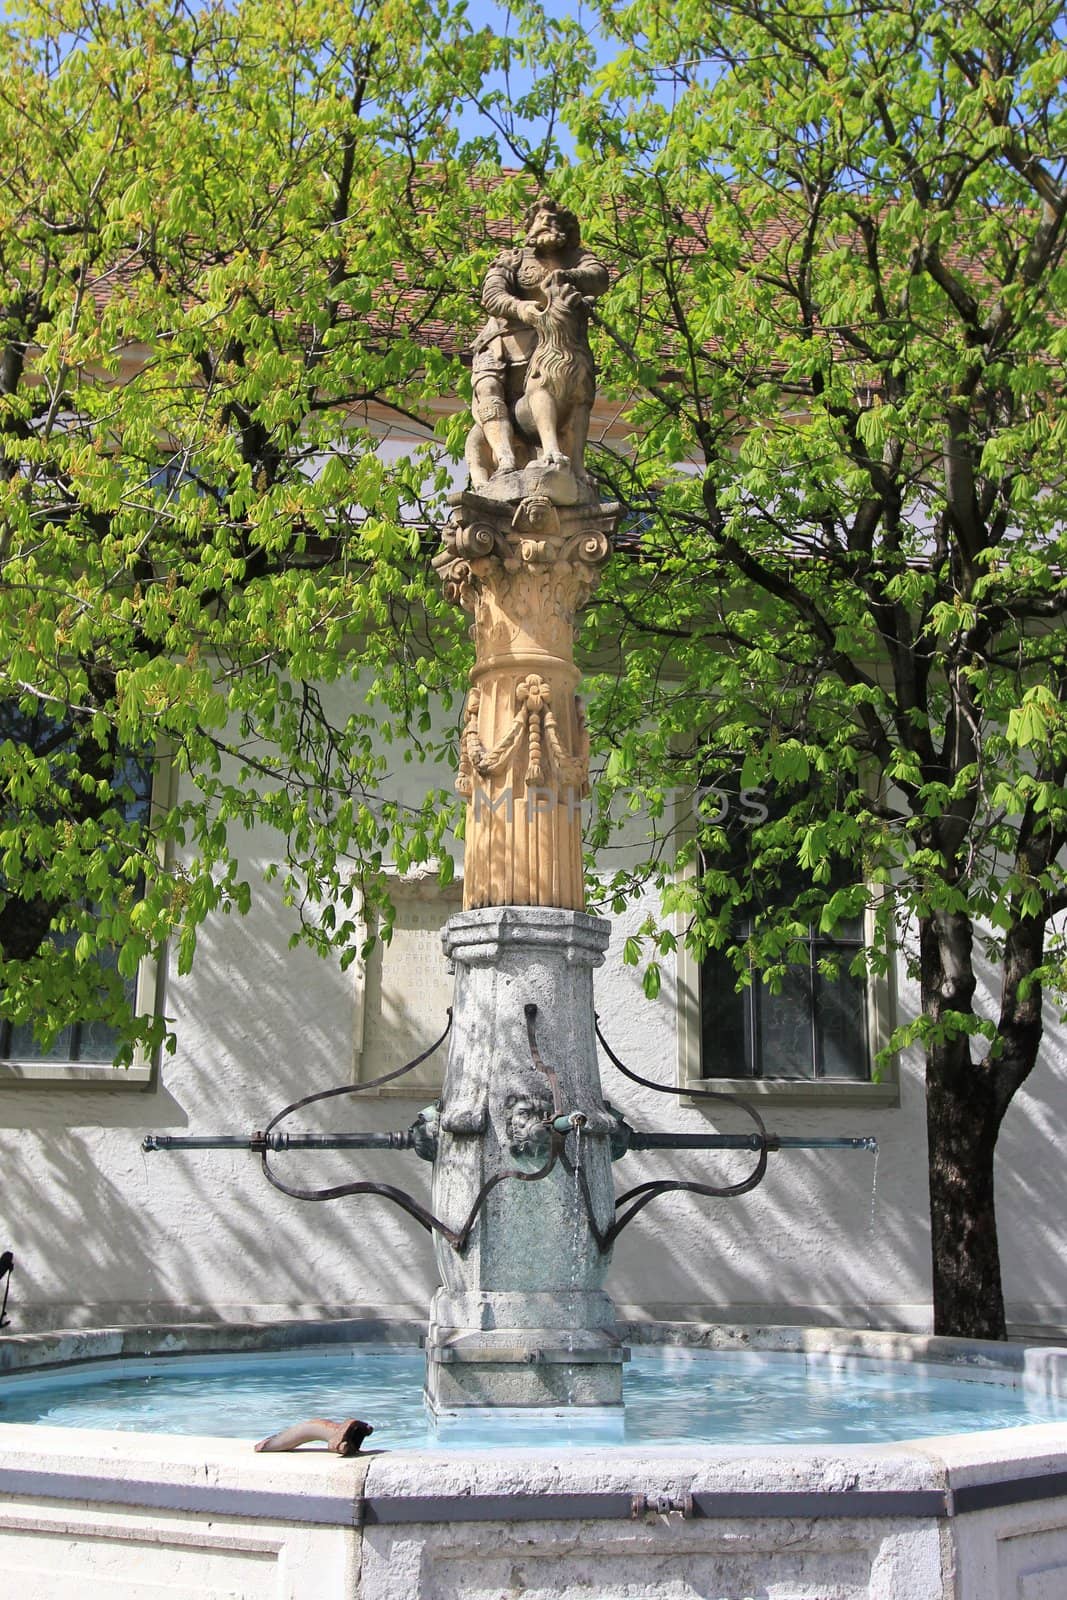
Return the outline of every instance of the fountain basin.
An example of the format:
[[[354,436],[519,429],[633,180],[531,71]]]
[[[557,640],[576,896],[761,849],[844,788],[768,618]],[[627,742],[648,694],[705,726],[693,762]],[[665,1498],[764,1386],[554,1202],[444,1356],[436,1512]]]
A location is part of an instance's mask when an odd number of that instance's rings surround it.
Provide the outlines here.
[[[244,1441],[5,1424],[0,1429],[0,1563],[21,1600],[78,1594],[79,1600],[167,1592],[188,1596],[349,1596],[363,1600],[586,1596],[592,1600],[772,1597],[783,1600],[1060,1600],[1067,1594],[1067,1423],[1057,1422],[873,1445],[622,1446],[582,1451],[570,1443],[515,1450],[399,1450],[344,1460],[320,1452],[258,1457]],[[938,1363],[959,1376],[1016,1383],[1067,1399],[1067,1351],[837,1330],[711,1328],[695,1325],[632,1325],[621,1330],[636,1351],[645,1342],[728,1352],[792,1352],[860,1370],[877,1361]],[[0,1370],[61,1369],[70,1363],[114,1357],[336,1344],[354,1338],[410,1344],[416,1326],[336,1323],[319,1326],[156,1328],[10,1337],[0,1341]]]

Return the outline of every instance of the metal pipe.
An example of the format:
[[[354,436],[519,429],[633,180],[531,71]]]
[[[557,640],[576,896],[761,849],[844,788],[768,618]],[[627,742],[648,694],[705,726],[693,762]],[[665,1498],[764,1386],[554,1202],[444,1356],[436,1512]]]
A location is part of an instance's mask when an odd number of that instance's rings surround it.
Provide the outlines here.
[[[743,1134],[665,1133],[632,1130],[629,1141],[629,1150],[673,1149],[714,1150],[759,1150],[764,1142],[759,1133]],[[872,1137],[820,1137],[782,1136],[771,1134],[766,1137],[767,1150],[776,1151],[788,1148],[806,1149],[813,1148],[847,1148],[877,1151],[877,1141]]]
[[[877,1139],[872,1136],[849,1137],[845,1136],[838,1137],[832,1136],[819,1137],[791,1136],[775,1136],[778,1149],[790,1148],[807,1149],[830,1148],[846,1148],[864,1150],[877,1153],[878,1147]]]
[[[359,1131],[351,1133],[271,1133],[267,1135],[257,1131],[250,1135],[169,1135],[147,1134],[142,1143],[144,1152],[180,1149],[245,1149],[261,1153],[265,1150],[277,1152],[298,1149],[413,1149],[413,1135],[411,1129],[397,1132],[383,1131]]]
[[[141,1146],[145,1152],[181,1149],[245,1149],[261,1153],[265,1149],[272,1151],[348,1149],[406,1150],[413,1148],[413,1134],[411,1129],[400,1131],[359,1131],[348,1133],[254,1133],[250,1135],[146,1135]],[[716,1134],[631,1131],[628,1143],[629,1150],[675,1149],[680,1150],[760,1150],[762,1142],[760,1134]],[[770,1134],[766,1141],[768,1150],[841,1148],[877,1151],[877,1140],[872,1137],[820,1136],[782,1136]],[[552,1125],[565,1132],[585,1121],[580,1113],[556,1117]]]

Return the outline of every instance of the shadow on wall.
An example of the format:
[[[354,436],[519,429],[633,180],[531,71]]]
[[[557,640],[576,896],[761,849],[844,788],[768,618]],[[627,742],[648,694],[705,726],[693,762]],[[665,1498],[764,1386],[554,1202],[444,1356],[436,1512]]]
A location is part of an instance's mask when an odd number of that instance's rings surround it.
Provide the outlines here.
[[[660,1316],[811,1322],[843,1321],[860,1326],[925,1328],[929,1323],[929,1275],[923,1101],[920,1065],[913,1057],[902,1064],[900,1108],[882,1109],[769,1105],[762,1109],[770,1131],[792,1136],[875,1135],[879,1153],[846,1150],[788,1151],[770,1156],[767,1178],[756,1190],[736,1198],[717,1200],[672,1193],[653,1203],[617,1243],[610,1283],[616,1302]],[[598,1003],[610,1041],[627,1063],[663,1084],[675,1082],[676,1046],[673,985],[665,984],[658,1003],[643,998],[639,971],[622,966],[618,947],[631,929],[623,916],[612,933],[614,963],[597,976]],[[633,1086],[600,1054],[604,1093],[637,1128],[749,1133],[752,1125],[739,1109],[705,1103],[700,1107]],[[656,1152],[629,1155],[614,1169],[619,1190],[665,1176],[727,1185],[744,1178],[754,1165],[751,1154]]]
[[[856,1131],[874,1134],[880,1142],[878,1155],[860,1151],[791,1151],[771,1156],[767,1177],[756,1190],[734,1199],[700,1199],[682,1194],[666,1195],[618,1241],[611,1287],[618,1301],[647,1308],[650,1314],[801,1323],[839,1321],[860,1327],[925,1327],[929,1319],[928,1232],[922,1193],[894,1176],[893,1165],[904,1152],[890,1122],[893,1112],[866,1113]],[[674,1177],[723,1184],[735,1182],[751,1171],[752,1157],[711,1153],[704,1157],[663,1151],[627,1158],[624,1174],[626,1188],[655,1178]],[[821,1131],[808,1115],[802,1119],[785,1106],[767,1122],[777,1132],[809,1135]],[[739,1113],[727,1113],[703,1124],[724,1131],[745,1131]]]
[[[188,1314],[233,1315],[242,1306],[298,1316],[310,1308],[425,1307],[437,1279],[431,1251],[423,1231],[376,1199],[312,1205],[287,1198],[267,1185],[254,1155],[230,1150],[144,1155],[139,1145],[145,1131],[252,1132],[288,1101],[351,1079],[352,990],[350,977],[307,951],[287,949],[288,927],[276,903],[261,893],[249,918],[220,919],[203,930],[196,969],[188,979],[168,981],[167,1006],[179,1039],[177,1054],[162,1061],[161,1086],[151,1091],[18,1091],[0,1101],[3,1183],[0,1230],[19,1258],[19,1281],[10,1312],[20,1328]],[[287,1180],[308,1187],[372,1175],[427,1193],[429,1171],[413,1156],[354,1152],[277,1158]],[[357,1096],[297,1115],[294,1127],[398,1126],[412,1115],[412,1105],[356,1104]]]
[[[1010,1106],[998,1143],[997,1178],[998,1231],[1008,1318],[1025,1328],[1055,1327],[1067,1334],[1067,1240],[1063,1178],[1063,1144],[1067,1118],[1067,1030],[1062,1019],[1046,1008],[1046,1027],[1039,1063]]]
[[[288,914],[263,892],[248,919],[221,919],[204,930],[196,972],[167,988],[180,1046],[153,1091],[17,1090],[0,1095],[0,1247],[13,1249],[19,1266],[9,1311],[16,1329],[179,1316],[300,1315],[378,1308],[422,1316],[438,1279],[428,1235],[382,1200],[358,1198],[319,1205],[299,1203],[269,1188],[251,1154],[224,1151],[142,1155],[145,1131],[252,1131],[289,1100],[352,1079],[353,977],[304,950],[288,951]],[[854,1112],[775,1107],[767,1121],[780,1134],[873,1133],[880,1140],[877,1160],[867,1152],[790,1152],[772,1157],[768,1180],[754,1193],[726,1202],[671,1195],[652,1206],[619,1241],[607,1285],[617,1303],[664,1315],[808,1321],[847,1320],[863,1326],[928,1326],[929,1281],[925,1141],[921,1063],[912,1058],[902,1066],[900,1109]],[[1051,1018],[1042,1063],[1011,1109],[1002,1138],[999,1197],[1006,1288],[1013,1318],[1031,1323],[1067,1322],[1061,1188],[1056,1158],[1067,1105],[1063,1031]],[[674,1028],[671,1000],[645,1001],[637,974],[614,960],[597,975],[598,1002],[622,1057],[667,1082],[673,1078]],[[429,1169],[410,1154],[337,1153],[278,1158],[281,1172],[309,1188],[367,1175],[428,1196]],[[630,1085],[602,1060],[604,1091],[636,1127],[742,1127],[737,1112],[716,1119]],[[659,1152],[628,1156],[615,1170],[619,1190],[661,1175],[728,1181],[744,1173],[748,1157]],[[352,1097],[297,1115],[294,1128],[404,1127],[417,1103]],[[410,1017],[382,1009],[380,1053],[400,1063],[409,1050]]]
[[[859,1326],[929,1328],[930,1273],[923,1062],[914,1051],[901,1062],[901,1106],[890,1110],[815,1113],[784,1105],[766,1110],[768,1126],[782,1134],[874,1134],[880,1143],[877,1158],[861,1152],[786,1152],[771,1158],[767,1179],[756,1191],[734,1200],[717,1201],[670,1195],[651,1208],[617,1245],[611,1285],[616,1299],[662,1316],[714,1316],[819,1322],[831,1317]],[[1038,1066],[1010,1108],[998,1146],[997,1191],[999,1238],[1009,1323],[1020,1335],[1067,1334],[1067,1265],[1060,1151],[1067,1114],[1067,1029],[1050,1007]],[[656,1127],[704,1126],[736,1131],[746,1128],[739,1112],[698,1113],[633,1089],[602,1062],[605,1092],[633,1121]],[[745,1176],[747,1158],[710,1155],[706,1158],[661,1152],[625,1160],[625,1187],[666,1175],[726,1183]],[[902,984],[901,1015],[917,1000]]]

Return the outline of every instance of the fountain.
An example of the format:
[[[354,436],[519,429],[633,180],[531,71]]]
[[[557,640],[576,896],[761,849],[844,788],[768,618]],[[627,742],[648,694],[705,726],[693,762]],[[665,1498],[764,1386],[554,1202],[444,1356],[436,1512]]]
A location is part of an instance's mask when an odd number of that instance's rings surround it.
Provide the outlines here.
[[[475,656],[459,745],[457,787],[466,800],[464,910],[449,920],[442,938],[456,975],[448,1065],[442,1098],[408,1132],[370,1136],[365,1143],[412,1149],[434,1163],[430,1211],[393,1185],[332,1187],[325,1196],[375,1192],[399,1204],[433,1233],[441,1284],[430,1308],[425,1389],[430,1408],[619,1406],[626,1352],[603,1283],[615,1237],[649,1202],[674,1189],[716,1196],[741,1195],[760,1183],[772,1147],[820,1144],[873,1148],[873,1139],[781,1140],[770,1137],[754,1108],[714,1091],[689,1090],[691,1095],[741,1105],[754,1127],[746,1136],[635,1133],[604,1101],[599,1077],[592,977],[608,948],[610,924],[584,913],[581,813],[590,765],[574,657],[576,619],[610,555],[619,506],[601,503],[582,460],[595,384],[586,329],[593,298],[607,286],[607,268],[580,245],[575,217],[542,200],[530,210],[526,249],[500,257],[488,273],[484,298],[492,317],[474,345],[474,424],[467,448],[473,487],[451,497],[452,511],[435,564],[448,596],[472,616]],[[614,1196],[612,1160],[648,1147],[752,1149],[751,1176],[727,1187],[665,1180]],[[280,1122],[331,1091],[285,1108],[257,1141],[268,1177],[298,1199],[321,1195],[280,1183],[269,1164]],[[145,1149],[204,1147],[204,1139],[148,1137]],[[359,1135],[309,1136],[314,1145],[361,1143]],[[601,1035],[611,1060],[629,1073]]]
[[[755,1411],[787,1358],[809,1374],[879,1371],[902,1384],[904,1372],[932,1363],[974,1383],[1043,1394],[1052,1419],[1067,1396],[1067,1352],[856,1332],[620,1325],[603,1285],[615,1237],[652,1201],[671,1191],[739,1197],[761,1182],[771,1153],[790,1146],[874,1147],[871,1139],[777,1139],[750,1106],[708,1090],[748,1113],[752,1128],[739,1134],[653,1133],[632,1128],[601,1094],[597,1048],[640,1084],[674,1094],[621,1062],[594,1014],[592,977],[608,946],[609,924],[584,912],[580,820],[589,762],[573,655],[575,618],[609,556],[618,507],[601,504],[583,463],[594,378],[585,327],[607,269],[580,245],[575,218],[544,201],[532,208],[524,250],[504,253],[490,269],[483,296],[491,319],[475,344],[471,487],[455,496],[436,566],[449,595],[472,615],[476,654],[460,741],[458,786],[467,799],[464,907],[443,930],[456,981],[448,1027],[449,1061],[441,1100],[397,1133],[290,1133],[281,1124],[309,1104],[385,1085],[428,1055],[368,1083],[305,1096],[252,1135],[147,1136],[146,1151],[244,1145],[258,1153],[269,1181],[302,1201],[375,1194],[399,1205],[433,1234],[440,1277],[425,1339],[425,1395],[433,1415],[470,1425],[485,1412],[501,1436],[516,1412],[545,1426],[523,1450],[392,1451],[368,1406],[368,1423],[294,1419],[255,1456],[245,1441],[0,1425],[0,1558],[33,1596],[151,1593],[392,1597],[607,1596],[775,1596],[777,1600],[1058,1600],[1067,1590],[1067,1448],[1062,1421],[915,1443],[673,1443],[581,1449],[583,1420],[621,1419],[624,1362],[645,1340],[674,1351],[698,1383],[710,1350],[729,1354],[731,1383],[753,1378]],[[148,1365],[119,1368],[136,1382],[195,1353],[313,1346],[339,1363],[342,1340],[412,1342],[416,1330],[339,1324],[308,1328],[126,1330],[0,1338],[0,1370],[22,1369],[0,1391],[14,1398],[46,1368],[146,1356]],[[430,1207],[395,1185],[363,1181],[310,1190],[284,1182],[270,1162],[276,1151],[324,1148],[405,1149],[434,1164]],[[613,1165],[635,1149],[749,1150],[753,1168],[733,1185],[660,1180],[614,1195]],[[328,1450],[275,1455],[317,1438]]]

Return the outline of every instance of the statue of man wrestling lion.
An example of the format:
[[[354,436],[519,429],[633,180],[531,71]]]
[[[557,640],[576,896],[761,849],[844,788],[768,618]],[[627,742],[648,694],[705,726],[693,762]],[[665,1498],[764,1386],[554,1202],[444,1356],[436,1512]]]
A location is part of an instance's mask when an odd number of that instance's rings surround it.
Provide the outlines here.
[[[529,209],[524,247],[502,252],[491,265],[484,281],[482,303],[491,316],[473,343],[473,425],[465,449],[474,492],[504,499],[519,499],[534,490],[561,504],[595,500],[596,493],[585,471],[584,456],[595,389],[595,370],[587,333],[592,302],[608,288],[608,268],[591,252],[582,247],[575,214],[542,197]]]

